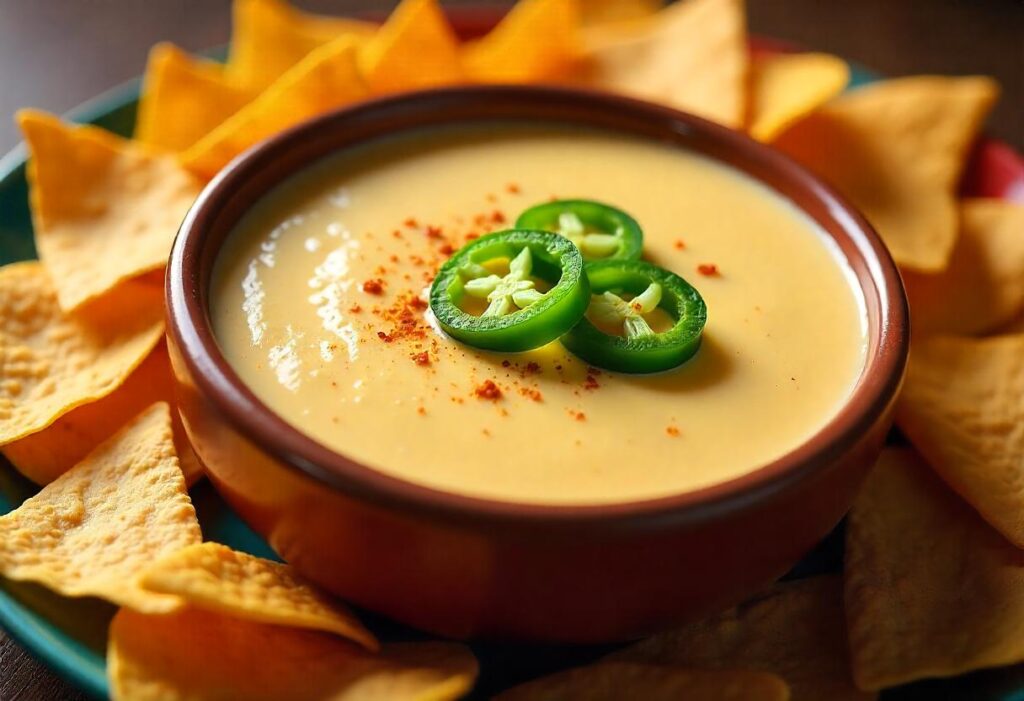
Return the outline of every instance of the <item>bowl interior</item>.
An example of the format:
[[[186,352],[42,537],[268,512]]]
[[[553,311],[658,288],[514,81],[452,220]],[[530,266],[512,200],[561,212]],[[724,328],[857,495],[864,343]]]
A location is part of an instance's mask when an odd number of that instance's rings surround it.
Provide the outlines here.
[[[204,191],[184,223],[173,250],[167,278],[170,329],[200,390],[211,398],[229,421],[261,448],[317,480],[358,497],[458,517],[516,518],[580,523],[630,518],[696,517],[691,507],[701,506],[700,516],[712,514],[732,500],[755,498],[761,490],[776,490],[821,468],[855,442],[890,404],[902,378],[907,352],[907,308],[900,277],[883,244],[864,219],[827,186],[787,158],[731,130],[668,108],[596,92],[540,87],[470,87],[428,91],[370,102],[325,116],[281,134],[237,158]],[[283,421],[245,386],[219,351],[209,318],[209,290],[215,259],[224,240],[252,204],[279,183],[319,159],[378,138],[434,126],[481,123],[490,121],[568,124],[639,136],[695,152],[743,171],[794,203],[834,239],[862,290],[867,312],[869,346],[864,369],[850,397],[835,418],[791,453],[738,478],[682,494],[638,502],[585,506],[516,504],[442,492],[379,473],[317,443]]]

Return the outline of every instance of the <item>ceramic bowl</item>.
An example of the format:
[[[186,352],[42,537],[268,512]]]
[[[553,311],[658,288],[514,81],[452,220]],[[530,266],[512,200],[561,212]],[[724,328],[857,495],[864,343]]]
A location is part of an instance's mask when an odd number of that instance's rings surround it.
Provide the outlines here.
[[[734,604],[781,576],[839,522],[883,444],[905,368],[908,346],[907,306],[900,278],[888,252],[863,217],[819,180],[783,156],[735,132],[670,108],[600,93],[541,87],[469,87],[428,91],[369,102],[322,117],[277,136],[240,157],[207,186],[180,229],[167,271],[168,330],[182,417],[212,482],[234,509],[303,575],[354,603],[416,627],[446,636],[565,642],[597,642],[635,638]],[[596,506],[553,506],[486,500],[435,490],[379,473],[323,446],[285,422],[247,388],[218,349],[209,316],[211,271],[223,241],[243,214],[272,187],[318,160],[382,137],[424,127],[479,123],[491,120],[572,125],[653,139],[668,149],[687,149],[741,170],[793,202],[835,240],[866,300],[869,343],[865,368],[838,415],[795,450],[740,477],[710,487],[652,500]],[[737,426],[737,440],[757,426]]]

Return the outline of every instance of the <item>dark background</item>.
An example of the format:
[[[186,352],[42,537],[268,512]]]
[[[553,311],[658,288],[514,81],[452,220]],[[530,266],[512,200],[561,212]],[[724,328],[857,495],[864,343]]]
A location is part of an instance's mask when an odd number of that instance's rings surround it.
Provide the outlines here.
[[[1024,150],[1024,0],[747,0],[750,29],[753,33],[785,39],[809,48],[835,53],[886,75],[928,73],[993,75],[1003,85],[1003,97],[990,121],[990,132]],[[11,118],[15,110],[26,105],[60,113],[106,89],[141,73],[150,45],[161,40],[170,40],[189,50],[198,51],[227,42],[230,26],[230,0],[0,0],[0,154],[14,146],[19,140]],[[80,698],[0,632],[0,701]],[[305,9],[342,14],[388,9],[396,3],[370,0],[293,0]]]

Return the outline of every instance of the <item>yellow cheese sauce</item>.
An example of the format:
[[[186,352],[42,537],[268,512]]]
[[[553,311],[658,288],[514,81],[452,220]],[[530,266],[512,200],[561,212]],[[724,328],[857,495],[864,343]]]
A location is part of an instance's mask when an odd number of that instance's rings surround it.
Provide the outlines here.
[[[854,386],[866,361],[866,320],[863,298],[838,250],[814,222],[774,192],[728,166],[653,142],[597,132],[496,125],[492,128],[425,132],[372,144],[319,163],[270,192],[240,222],[217,261],[211,292],[211,317],[224,355],[259,398],[293,425],[332,449],[385,473],[443,490],[510,501],[588,505],[637,500],[687,491],[748,473],[797,446],[834,416]],[[475,236],[509,227],[523,209],[553,197],[599,199],[631,213],[645,230],[645,258],[686,278],[702,293],[709,311],[703,346],[692,360],[674,371],[645,377],[594,371],[556,344],[516,355],[480,352],[447,338],[437,328],[423,300],[437,267],[456,249]]]

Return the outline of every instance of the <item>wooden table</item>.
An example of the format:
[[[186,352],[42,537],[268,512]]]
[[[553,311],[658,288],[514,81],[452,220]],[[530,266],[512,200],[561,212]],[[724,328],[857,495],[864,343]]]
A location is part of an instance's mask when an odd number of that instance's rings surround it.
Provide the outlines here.
[[[1004,97],[990,121],[990,131],[1024,150],[1024,3],[1019,0],[861,0],[854,2],[824,2],[820,0],[748,0],[751,31],[842,55],[885,74],[896,75],[931,72],[949,74],[981,73],[996,76],[1003,85]],[[30,105],[59,113],[142,71],[148,49],[155,41],[170,40],[189,50],[199,50],[226,42],[230,24],[229,0],[44,0],[0,0],[0,149],[4,153],[19,140],[9,116],[18,108]],[[0,701],[82,698],[0,633]],[[343,14],[389,7],[395,3],[369,0],[298,0],[299,4],[311,10]]]

